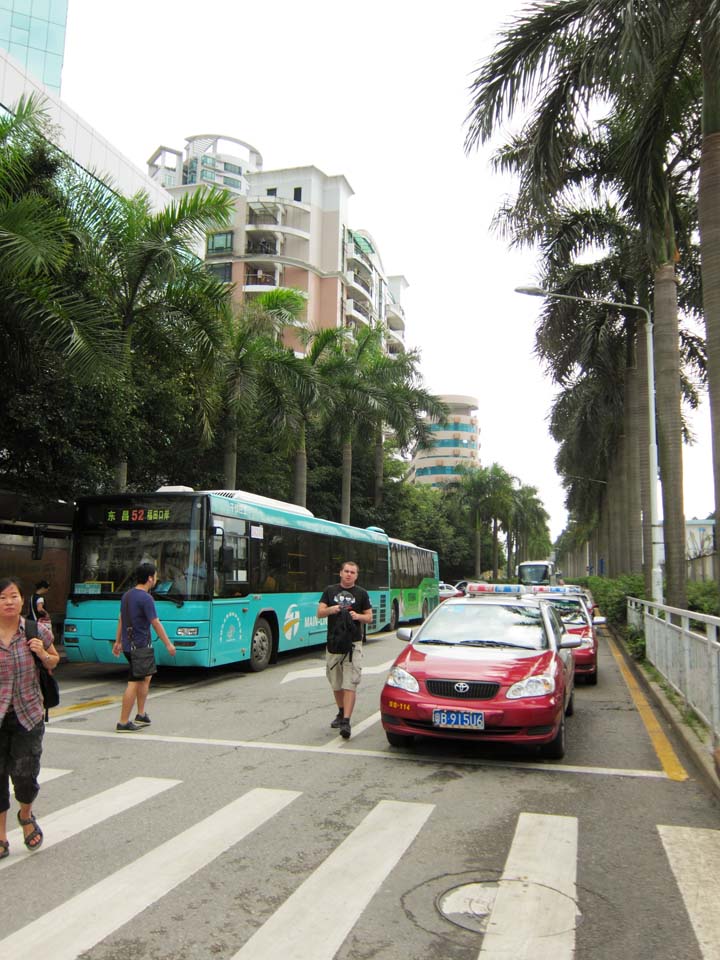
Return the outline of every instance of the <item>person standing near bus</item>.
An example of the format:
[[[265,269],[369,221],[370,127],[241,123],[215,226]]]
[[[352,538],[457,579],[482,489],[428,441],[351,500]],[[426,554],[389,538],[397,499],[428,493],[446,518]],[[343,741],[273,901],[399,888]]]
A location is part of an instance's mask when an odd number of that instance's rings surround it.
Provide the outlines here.
[[[48,581],[44,579],[39,581],[35,585],[35,589],[31,597],[27,619],[38,621],[42,619],[49,619],[49,614],[46,609],[45,604],[45,596],[49,589],[50,585]]]
[[[351,737],[351,717],[355,705],[357,688],[361,678],[363,653],[362,643],[365,626],[372,622],[372,607],[369,595],[365,589],[357,585],[359,566],[353,561],[347,561],[342,564],[339,583],[327,587],[322,595],[318,606],[317,618],[328,618],[327,637],[332,635],[339,616],[346,612],[352,623],[352,649],[350,653],[342,654],[326,652],[326,672],[339,712],[331,723],[331,727],[339,730],[344,740]]]
[[[159,578],[154,563],[142,562],[136,570],[136,586],[123,595],[114,644],[112,650],[116,658],[122,651],[130,665],[128,684],[122,700],[120,720],[116,726],[116,732],[134,732],[151,723],[145,707],[152,676],[138,677],[133,674],[130,655],[131,645],[127,627],[132,626],[133,643],[137,647],[146,647],[152,643],[151,626],[172,657],[176,656],[176,651],[158,617],[154,600],[150,593]],[[130,714],[137,701],[137,711],[134,722],[130,720]]]

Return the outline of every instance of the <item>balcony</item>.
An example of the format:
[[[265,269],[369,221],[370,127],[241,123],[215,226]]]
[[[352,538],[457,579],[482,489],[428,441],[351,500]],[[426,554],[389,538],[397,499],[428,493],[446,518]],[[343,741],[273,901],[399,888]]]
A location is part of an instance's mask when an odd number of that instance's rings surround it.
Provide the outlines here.
[[[350,319],[359,319],[361,322],[370,323],[372,316],[371,312],[365,304],[353,299],[348,299],[345,301],[346,307],[346,316]]]
[[[250,270],[246,272],[245,281],[243,286],[243,290],[248,293],[257,292],[262,292],[270,288],[280,286],[280,279],[278,275],[261,269],[256,270]]]

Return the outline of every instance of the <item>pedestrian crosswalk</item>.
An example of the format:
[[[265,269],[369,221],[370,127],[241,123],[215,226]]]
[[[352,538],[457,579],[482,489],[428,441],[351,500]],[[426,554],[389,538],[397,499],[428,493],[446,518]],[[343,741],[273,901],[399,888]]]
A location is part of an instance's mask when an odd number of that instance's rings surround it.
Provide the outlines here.
[[[171,892],[229,852],[252,842],[252,835],[275,830],[281,818],[291,817],[303,793],[295,790],[255,787],[197,820],[189,809],[181,830],[139,857],[82,888],[13,931],[13,914],[2,915],[4,897],[0,902],[0,957],[10,960],[34,960],[39,956],[75,960],[118,932],[148,908],[167,903],[174,920]],[[383,798],[347,830],[324,859],[312,865],[290,893],[273,906],[273,912],[240,942],[227,945],[223,954],[233,960],[333,960],[386,883],[439,812],[434,804]],[[569,960],[578,957],[576,938],[582,900],[577,881],[580,823],[575,817],[521,812],[492,896],[485,897],[487,916],[474,956],[481,960]],[[0,870],[16,870],[1,881],[17,879],[21,888],[23,863],[37,861],[48,849],[62,845],[72,851],[73,839],[88,831],[108,829],[113,818],[182,787],[181,780],[155,777],[133,777],[42,817],[45,842],[41,853],[25,852],[19,828],[9,832],[12,855],[0,862]],[[720,831],[662,825],[657,827],[660,842],[681,894],[699,948],[690,955],[703,960],[720,957],[720,925],[716,912],[707,909],[708,890],[714,890],[720,878]],[[68,770],[44,769],[42,779],[45,784],[71,774]],[[230,914],[235,906],[233,891],[220,888],[220,895],[228,898],[224,909]],[[113,951],[113,957],[136,959],[135,947]],[[396,956],[409,956],[398,942]]]

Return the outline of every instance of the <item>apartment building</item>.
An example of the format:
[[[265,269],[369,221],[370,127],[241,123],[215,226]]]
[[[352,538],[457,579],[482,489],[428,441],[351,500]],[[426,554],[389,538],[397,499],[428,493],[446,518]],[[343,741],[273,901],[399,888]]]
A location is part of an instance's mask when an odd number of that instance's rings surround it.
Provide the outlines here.
[[[230,228],[208,235],[205,253],[208,269],[220,279],[234,284],[234,294],[239,301],[274,287],[295,287],[307,295],[306,323],[310,328],[354,327],[381,321],[386,330],[385,349],[391,354],[404,351],[405,319],[401,301],[407,283],[403,275],[387,276],[375,241],[367,231],[349,227],[348,203],[354,192],[344,175],[329,176],[314,166],[264,170],[261,152],[249,143],[230,136],[207,134],[188,137],[183,151],[160,145],[148,161],[148,175],[175,197],[211,185],[229,190],[235,197],[235,213]]]
[[[0,0],[0,48],[10,54],[14,61],[48,90],[56,95],[60,95],[61,75],[64,55],[68,0]]]
[[[416,451],[410,467],[408,477],[411,481],[421,484],[428,484],[438,487],[457,481],[460,466],[479,466],[479,431],[477,413],[479,403],[476,397],[462,395],[441,395],[440,399],[450,408],[447,420],[443,422],[432,421],[429,426],[434,442],[430,449]]]

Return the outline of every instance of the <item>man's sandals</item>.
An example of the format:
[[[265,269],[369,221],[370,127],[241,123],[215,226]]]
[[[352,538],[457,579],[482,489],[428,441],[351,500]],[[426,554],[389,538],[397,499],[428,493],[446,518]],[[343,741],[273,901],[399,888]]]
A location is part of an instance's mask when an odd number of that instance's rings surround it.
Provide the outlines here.
[[[38,850],[42,844],[44,835],[37,822],[35,817],[32,813],[29,818],[22,818],[18,810],[17,818],[20,825],[24,827],[32,824],[34,828],[32,832],[24,837],[24,843],[27,849],[31,851]]]

